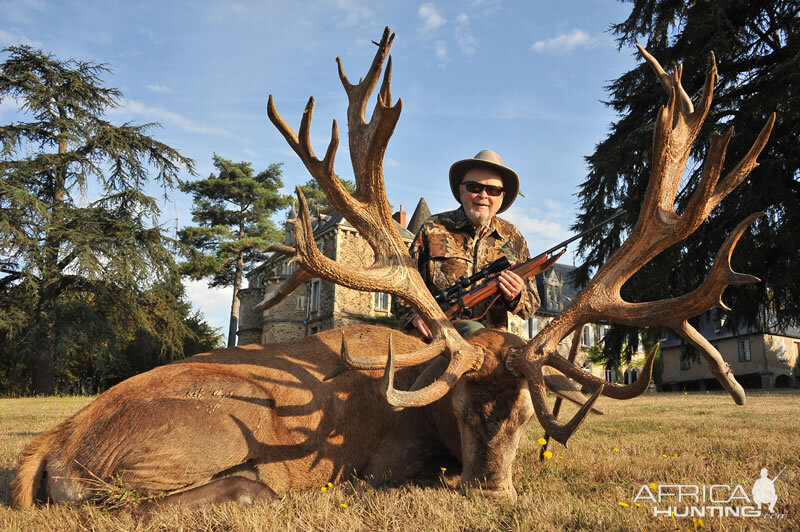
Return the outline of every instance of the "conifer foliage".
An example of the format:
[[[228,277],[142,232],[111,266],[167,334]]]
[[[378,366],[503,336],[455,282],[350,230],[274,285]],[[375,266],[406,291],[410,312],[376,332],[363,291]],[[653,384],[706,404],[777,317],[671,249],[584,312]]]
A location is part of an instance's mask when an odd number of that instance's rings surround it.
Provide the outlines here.
[[[199,225],[184,228],[178,233],[188,260],[181,265],[183,273],[195,279],[209,279],[209,287],[233,287],[228,346],[235,346],[240,304],[238,295],[242,285],[244,272],[266,260],[263,251],[272,244],[283,243],[284,233],[275,225],[270,216],[290,203],[289,197],[278,193],[282,185],[280,163],[273,163],[265,170],[255,175],[250,162],[233,162],[214,154],[214,165],[218,172],[205,179],[183,184],[180,189],[193,195],[193,221]]]
[[[3,375],[30,380],[33,393],[50,395],[79,365],[112,366],[139,330],[156,338],[161,355],[182,356],[183,341],[190,333],[177,310],[183,291],[169,244],[157,223],[158,201],[143,191],[152,178],[167,190],[177,184],[180,171],[193,172],[193,161],[147,134],[156,124],[113,124],[103,118],[106,112],[118,106],[122,96],[119,90],[105,87],[101,77],[109,71],[105,65],[75,60],[61,60],[25,45],[3,49],[4,60],[0,66],[0,101],[16,104],[25,120],[0,126],[0,342],[3,358]]]

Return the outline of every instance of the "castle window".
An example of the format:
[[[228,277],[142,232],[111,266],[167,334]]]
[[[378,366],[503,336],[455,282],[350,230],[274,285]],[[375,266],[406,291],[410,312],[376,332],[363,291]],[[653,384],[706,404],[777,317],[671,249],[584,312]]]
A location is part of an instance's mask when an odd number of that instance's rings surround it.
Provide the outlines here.
[[[749,338],[739,339],[738,346],[739,362],[746,362],[751,360],[750,342]]]
[[[304,310],[305,308],[305,300],[306,298],[301,296],[297,298],[297,304],[296,309],[299,310]]]
[[[610,368],[606,368],[605,371],[605,379],[607,382],[614,383],[616,382],[616,373],[615,369],[612,367]]]
[[[320,286],[321,284],[320,279],[314,279],[311,281],[310,298],[310,312],[319,312],[320,292]]]
[[[583,328],[581,340],[581,345],[585,347],[590,347],[594,346],[594,330],[592,325],[587,325]]]
[[[376,292],[374,299],[374,309],[381,311],[389,311],[389,294],[384,292]]]

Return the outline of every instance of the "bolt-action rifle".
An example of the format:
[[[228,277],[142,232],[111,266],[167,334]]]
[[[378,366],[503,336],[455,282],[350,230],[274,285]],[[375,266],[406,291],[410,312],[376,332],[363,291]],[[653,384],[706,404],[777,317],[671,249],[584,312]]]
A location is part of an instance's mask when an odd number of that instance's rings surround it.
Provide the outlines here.
[[[524,279],[532,277],[549,269],[567,250],[567,245],[606,224],[621,215],[624,211],[620,208],[613,215],[589,228],[585,231],[562,242],[531,259],[512,266],[506,256],[502,257],[471,276],[463,276],[451,286],[437,293],[435,297],[449,319],[454,320],[461,318],[472,318],[472,309],[481,302],[494,296],[490,308],[501,294],[498,277],[502,271],[509,269]],[[483,282],[470,290],[470,287],[483,280]]]

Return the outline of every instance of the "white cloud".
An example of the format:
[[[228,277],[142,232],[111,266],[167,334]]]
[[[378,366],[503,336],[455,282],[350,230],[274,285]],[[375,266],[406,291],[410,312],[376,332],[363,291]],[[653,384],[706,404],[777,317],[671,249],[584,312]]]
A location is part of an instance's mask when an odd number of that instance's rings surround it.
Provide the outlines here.
[[[112,111],[114,113],[118,113],[129,112],[135,114],[154,118],[155,120],[164,121],[173,124],[186,131],[194,133],[205,133],[226,136],[231,136],[230,132],[224,129],[204,126],[198,124],[193,121],[178,114],[159,107],[152,107],[138,101],[132,100],[124,100],[119,108]]]
[[[184,283],[187,298],[192,304],[193,310],[198,310],[202,313],[206,320],[212,327],[219,328],[226,338],[229,328],[230,310],[232,294],[232,288],[209,288],[206,281],[185,280]]]
[[[170,88],[166,86],[154,84],[149,84],[145,86],[147,87],[146,88],[153,92],[160,93],[166,93],[171,92],[171,88]]]
[[[435,56],[437,63],[437,68],[444,69],[449,61],[448,52],[447,47],[445,41],[439,40],[434,43],[435,51]]]
[[[42,43],[38,41],[34,41],[22,35],[4,30],[0,29],[0,44],[5,46],[16,45],[27,45],[36,48],[42,48]]]
[[[565,240],[573,234],[570,231],[559,223],[549,220],[539,218],[534,215],[528,213],[519,208],[512,208],[502,217],[510,221],[525,235],[528,240],[549,242],[554,243]],[[534,249],[531,249],[531,253],[535,253]]]
[[[356,0],[335,0],[334,6],[344,12],[343,18],[336,24],[341,27],[348,27],[355,26],[363,22],[368,22],[374,18],[374,12],[369,8],[359,5]]]
[[[438,59],[442,60],[446,60],[448,56],[447,48],[444,41],[439,40],[435,42],[435,54]]]
[[[477,41],[471,31],[469,23],[469,16],[465,13],[461,12],[457,17],[455,31],[456,41],[464,54],[469,56],[474,54],[476,50]]]
[[[554,200],[547,198],[545,198],[543,202],[544,206],[548,209],[555,211],[560,211],[563,209],[562,208],[561,204]]]
[[[433,3],[425,3],[420,6],[418,10],[418,15],[422,22],[422,26],[420,30],[424,33],[431,31],[441,26],[447,22],[439,13],[436,7]]]
[[[565,53],[579,47],[586,48],[590,48],[596,46],[597,38],[591,36],[583,30],[575,29],[570,32],[562,33],[554,37],[537,41],[532,45],[531,49],[535,52],[558,52]]]

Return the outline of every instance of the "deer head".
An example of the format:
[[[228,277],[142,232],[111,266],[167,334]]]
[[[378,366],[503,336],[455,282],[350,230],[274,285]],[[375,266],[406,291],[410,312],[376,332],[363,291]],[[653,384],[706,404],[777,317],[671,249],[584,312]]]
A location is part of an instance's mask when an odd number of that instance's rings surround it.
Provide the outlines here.
[[[675,212],[675,196],[693,144],[710,107],[716,70],[712,55],[703,93],[696,110],[681,84],[681,67],[669,76],[646,50],[639,48],[670,96],[667,106],[661,108],[654,127],[652,172],[638,220],[630,235],[570,306],[526,345],[505,347],[502,360],[504,371],[527,381],[535,413],[540,423],[553,438],[565,445],[600,395],[624,400],[638,395],[648,388],[656,349],[651,350],[640,378],[630,386],[612,385],[590,375],[557,353],[558,342],[587,323],[604,320],[635,326],[665,326],[673,329],[701,351],[719,380],[739,405],[744,403],[744,392],[715,348],[686,321],[716,306],[725,307],[720,298],[726,286],[760,281],[755,277],[731,271],[730,254],[747,227],[759,214],[752,215],[737,226],[718,253],[715,262],[703,284],[690,293],[672,299],[634,304],[621,299],[620,288],[631,276],[664,249],[686,238],[700,226],[712,209],[748,176],[767,140],[775,118],[771,117],[746,157],[721,179],[725,150],[733,132],[713,135],[701,180],[684,213]],[[487,347],[460,337],[428,291],[394,225],[385,192],[382,163],[387,144],[399,118],[403,102],[392,105],[390,56],[370,121],[366,122],[366,104],[376,85],[394,37],[386,27],[369,71],[359,84],[350,84],[337,57],[340,78],[348,97],[348,139],[357,192],[351,197],[334,174],[334,160],[339,139],[336,121],[332,125],[331,140],[322,161],[315,156],[308,138],[315,100],[308,100],[297,135],[278,113],[270,95],[267,114],[335,206],[373,248],[374,262],[363,271],[346,267],[324,256],[317,248],[312,233],[311,218],[301,190],[297,189],[301,213],[295,220],[296,248],[280,249],[303,267],[255,308],[260,311],[275,304],[308,277],[320,277],[357,290],[388,292],[405,298],[433,332],[432,343],[417,352],[359,357],[352,356],[343,340],[342,356],[347,365],[358,370],[385,368],[384,387],[386,400],[397,408],[428,405],[446,395],[465,374],[479,372],[488,354]],[[595,392],[568,424],[560,424],[547,406],[544,376],[554,369]],[[450,360],[445,371],[405,392],[393,387],[394,368],[424,363],[441,354]]]

